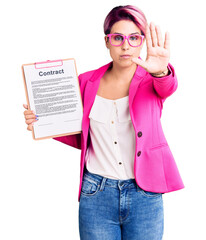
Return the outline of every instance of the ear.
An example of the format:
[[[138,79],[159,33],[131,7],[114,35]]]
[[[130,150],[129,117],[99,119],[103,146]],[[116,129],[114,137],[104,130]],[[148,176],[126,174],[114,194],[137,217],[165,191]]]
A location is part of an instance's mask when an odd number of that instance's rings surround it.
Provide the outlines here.
[[[105,44],[108,49],[109,49],[109,39],[106,35],[104,38],[105,38]]]

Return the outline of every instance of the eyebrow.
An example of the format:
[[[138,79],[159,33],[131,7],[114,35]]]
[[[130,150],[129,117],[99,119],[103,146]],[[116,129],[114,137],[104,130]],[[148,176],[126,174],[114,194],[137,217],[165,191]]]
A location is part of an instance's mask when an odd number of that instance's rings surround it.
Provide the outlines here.
[[[138,32],[134,32],[136,33],[130,33],[129,35],[135,34],[139,34],[140,36],[140,33]],[[120,34],[125,35],[122,33],[115,32],[115,33],[112,34]]]

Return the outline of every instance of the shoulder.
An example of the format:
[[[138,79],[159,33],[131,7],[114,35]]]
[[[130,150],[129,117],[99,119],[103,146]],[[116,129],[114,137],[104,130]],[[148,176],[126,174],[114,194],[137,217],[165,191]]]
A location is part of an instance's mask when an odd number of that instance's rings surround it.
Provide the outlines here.
[[[79,76],[78,76],[80,84],[83,83],[83,84],[86,83],[86,82],[94,77],[98,76],[100,74],[106,70],[111,63],[112,62],[108,63],[98,68],[91,70],[88,71],[83,73],[79,74]]]
[[[79,74],[78,79],[79,77],[79,82],[83,82],[86,81],[91,78],[94,73],[96,70],[92,70]]]

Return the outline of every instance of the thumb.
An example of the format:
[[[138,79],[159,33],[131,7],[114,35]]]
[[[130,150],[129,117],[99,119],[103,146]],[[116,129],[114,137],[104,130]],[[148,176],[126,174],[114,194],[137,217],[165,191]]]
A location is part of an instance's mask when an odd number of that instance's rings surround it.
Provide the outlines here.
[[[147,69],[147,65],[145,61],[142,60],[137,57],[133,58],[131,60],[138,65],[139,65],[145,69],[146,70]]]
[[[23,104],[23,107],[28,110],[28,105],[27,104]]]

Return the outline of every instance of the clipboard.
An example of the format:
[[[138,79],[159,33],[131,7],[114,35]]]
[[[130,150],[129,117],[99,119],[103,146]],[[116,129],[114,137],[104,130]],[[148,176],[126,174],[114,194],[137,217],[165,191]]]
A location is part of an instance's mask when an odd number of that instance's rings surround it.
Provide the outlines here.
[[[82,132],[83,105],[82,102],[76,63],[75,58],[67,58],[69,59],[51,60],[26,64],[22,64],[21,68],[22,68],[23,79],[28,109],[29,110],[34,110],[35,114],[39,116],[39,120],[35,122],[32,128],[32,135],[34,140],[38,140],[77,134]]]

